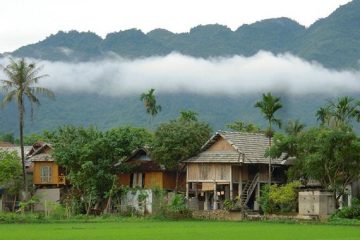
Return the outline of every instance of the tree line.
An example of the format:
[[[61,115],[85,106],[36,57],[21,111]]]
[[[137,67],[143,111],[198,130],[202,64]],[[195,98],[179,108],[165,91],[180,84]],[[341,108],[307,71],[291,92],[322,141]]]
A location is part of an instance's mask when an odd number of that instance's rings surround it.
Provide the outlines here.
[[[116,186],[116,173],[127,167],[123,165],[114,166],[135,149],[144,146],[150,146],[152,159],[179,173],[181,171],[179,163],[197,154],[201,147],[211,136],[212,130],[209,124],[198,119],[198,113],[191,111],[182,111],[177,118],[161,124],[152,131],[142,128],[122,127],[101,131],[95,127],[85,127],[65,126],[33,136],[33,140],[40,140],[50,142],[54,149],[53,154],[55,161],[66,169],[68,177],[73,187],[69,196],[70,200],[78,203],[79,211],[83,212],[95,205],[104,205]],[[254,104],[254,108],[258,108],[268,124],[267,129],[262,129],[252,123],[245,123],[240,120],[227,125],[228,128],[241,132],[261,133],[266,135],[269,140],[269,147],[266,154],[269,159],[269,184],[271,184],[271,177],[273,169],[271,162],[273,158],[283,157],[294,161],[293,166],[289,168],[288,176],[291,181],[300,179],[305,183],[310,180],[317,180],[324,188],[338,193],[337,198],[344,194],[346,186],[359,177],[360,167],[360,140],[353,129],[353,125],[360,120],[360,102],[350,97],[341,97],[336,101],[331,101],[317,111],[316,116],[319,122],[318,126],[307,128],[297,120],[288,122],[285,126],[277,116],[278,112],[282,107],[281,99],[271,93],[264,93],[261,99]],[[19,141],[21,149],[21,175],[16,169],[15,174],[0,176],[0,185],[11,185],[10,179],[14,179],[14,185],[23,189],[27,193],[29,184],[26,178],[23,128],[24,130],[25,97],[29,101],[32,113],[32,106],[40,103],[37,94],[42,94],[50,98],[55,96],[50,90],[37,86],[38,80],[47,75],[40,75],[41,68],[37,67],[34,63],[28,63],[23,59],[10,61],[9,65],[1,67],[8,78],[1,81],[3,88],[7,93],[2,101],[3,105],[13,100],[18,104],[19,120]],[[154,88],[140,95],[146,111],[149,115],[149,124],[152,129],[152,120],[161,110],[161,106],[157,103]],[[0,161],[0,172],[8,168],[7,161]],[[14,155],[9,156],[1,155],[1,159],[17,159]],[[18,177],[23,177],[20,185]]]

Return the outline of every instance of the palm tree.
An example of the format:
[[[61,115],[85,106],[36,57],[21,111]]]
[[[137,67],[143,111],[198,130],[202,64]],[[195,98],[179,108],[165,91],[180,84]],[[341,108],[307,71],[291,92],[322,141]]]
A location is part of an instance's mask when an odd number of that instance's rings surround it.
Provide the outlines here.
[[[337,102],[330,102],[329,105],[331,110],[332,108],[333,116],[335,119],[337,127],[344,128],[350,127],[350,123],[354,118],[359,121],[360,117],[360,114],[359,103],[354,102],[354,98],[347,96],[339,98]]]
[[[322,126],[327,125],[329,125],[331,117],[331,113],[329,105],[324,107],[320,107],[318,111],[316,113],[317,120],[321,122],[320,123]]]
[[[275,115],[276,111],[278,111],[281,107],[282,109],[282,105],[280,102],[280,98],[278,97],[273,96],[269,91],[267,94],[263,94],[262,96],[262,100],[257,102],[256,101],[255,107],[260,109],[260,110],[264,117],[268,122],[268,130],[267,135],[269,139],[269,150],[271,147],[271,139],[273,134],[272,125],[273,124],[278,125],[276,126],[281,127],[281,123],[280,119],[276,118]],[[271,171],[272,173],[271,164],[271,156],[269,156],[269,177],[268,182],[270,186],[271,183]]]
[[[155,89],[151,88],[148,92],[140,94],[140,99],[143,103],[147,113],[148,113],[150,117],[149,121],[151,126],[152,119],[161,111],[161,106],[157,104],[156,98],[154,94],[155,90]]]
[[[296,121],[289,121],[285,129],[285,131],[288,135],[297,136],[305,127],[305,125],[299,122],[301,121],[297,120],[294,120]]]
[[[347,129],[351,128],[351,121],[355,119],[356,121],[360,121],[360,102],[355,102],[354,98],[347,96],[343,97],[337,98],[337,102],[331,101],[325,106],[320,108],[319,109],[316,114],[317,120],[321,122],[321,125],[326,125],[330,127],[336,128]]]
[[[6,93],[2,101],[2,106],[6,105],[14,100],[16,101],[19,115],[19,128],[20,142],[21,156],[23,176],[23,182],[26,195],[28,191],[28,186],[26,176],[25,165],[24,142],[23,138],[24,124],[25,104],[26,98],[30,104],[31,110],[31,116],[33,116],[33,108],[34,104],[38,105],[41,103],[36,95],[40,94],[44,95],[50,98],[54,98],[54,93],[46,88],[38,87],[34,86],[40,81],[38,80],[48,75],[38,75],[42,69],[41,67],[37,67],[35,63],[27,63],[25,59],[21,59],[17,61],[10,58],[10,63],[5,67],[0,64],[0,67],[8,78],[9,79],[1,80],[2,88]]]

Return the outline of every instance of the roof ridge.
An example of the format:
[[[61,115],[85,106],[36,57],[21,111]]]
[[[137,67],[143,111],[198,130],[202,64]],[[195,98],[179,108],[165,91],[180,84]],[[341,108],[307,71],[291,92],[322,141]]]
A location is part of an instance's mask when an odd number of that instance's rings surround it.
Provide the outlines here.
[[[265,134],[261,132],[246,132],[234,131],[218,130],[217,133],[225,133],[236,134],[251,135],[260,135],[265,136]]]

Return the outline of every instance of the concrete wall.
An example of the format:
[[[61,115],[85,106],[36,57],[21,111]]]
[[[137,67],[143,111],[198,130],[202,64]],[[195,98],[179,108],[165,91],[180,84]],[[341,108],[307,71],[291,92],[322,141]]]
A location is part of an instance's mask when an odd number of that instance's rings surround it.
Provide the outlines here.
[[[359,198],[360,198],[360,179],[356,180],[358,181],[354,181],[351,185],[351,193],[352,197]]]
[[[134,192],[133,191],[129,191],[126,195],[122,197],[121,202],[121,211],[126,211],[128,207],[132,207],[133,208],[138,212],[143,214],[145,213],[149,213],[151,214],[153,210],[153,195],[152,190],[138,190]],[[139,196],[142,192],[147,194],[146,200],[142,202],[139,201]]]
[[[310,191],[302,191],[304,192],[299,192],[299,200],[298,198],[299,206],[299,214],[302,215],[311,215],[324,216],[329,215],[335,212],[335,200],[332,192]]]
[[[35,205],[35,211],[41,211],[50,210],[54,205],[59,203],[60,199],[60,188],[53,188],[51,189],[37,189],[35,193],[35,196],[37,196],[39,200],[39,203]]]

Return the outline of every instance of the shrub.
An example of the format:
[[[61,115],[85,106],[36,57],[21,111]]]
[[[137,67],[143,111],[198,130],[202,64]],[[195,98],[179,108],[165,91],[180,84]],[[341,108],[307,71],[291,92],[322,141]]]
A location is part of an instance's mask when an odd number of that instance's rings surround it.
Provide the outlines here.
[[[268,186],[270,185],[265,185],[261,191],[261,195],[259,201],[261,208],[262,212],[268,214],[278,212],[291,212],[296,210],[297,204],[297,196],[298,192],[297,189],[300,185],[300,182],[291,182],[287,184],[282,186],[275,185]]]
[[[340,209],[332,216],[334,217],[352,219],[356,219],[360,220],[360,200],[355,198],[354,198],[352,202],[352,203],[351,207],[345,207],[341,209]]]

